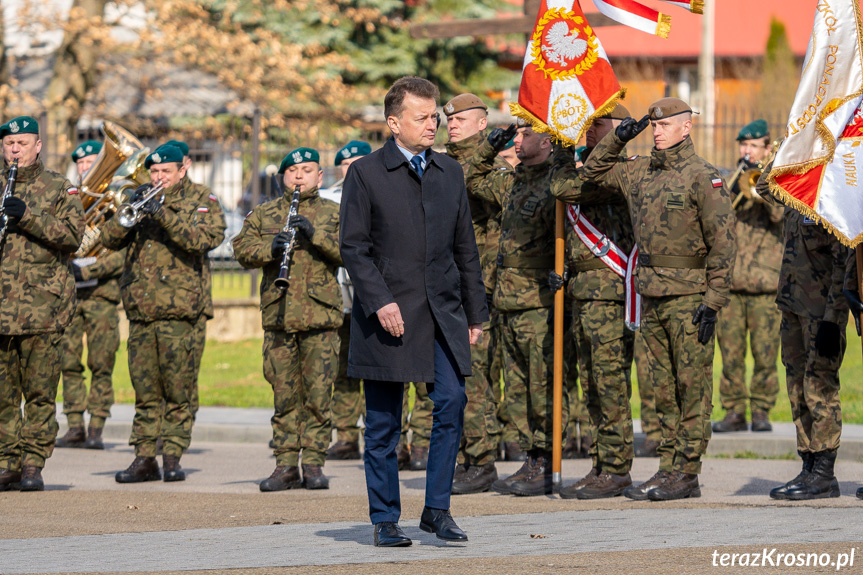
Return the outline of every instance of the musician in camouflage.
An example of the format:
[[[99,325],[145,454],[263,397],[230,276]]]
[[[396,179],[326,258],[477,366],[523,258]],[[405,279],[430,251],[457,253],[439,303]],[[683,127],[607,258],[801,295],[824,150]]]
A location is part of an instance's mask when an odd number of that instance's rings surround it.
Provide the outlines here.
[[[284,230],[290,212],[293,192],[259,206],[247,216],[241,232],[233,241],[235,256],[245,268],[262,268],[261,295],[262,322],[265,333],[263,348],[265,377],[273,387],[275,412],[272,421],[276,467],[271,476],[260,484],[261,492],[278,491],[301,486],[299,460],[302,454],[302,485],[308,489],[328,489],[329,483],[322,470],[332,431],[330,409],[332,385],[338,370],[339,339],[338,330],[343,320],[342,296],[335,273],[341,262],[338,243],[338,206],[333,202],[321,199],[317,193],[323,176],[317,151],[303,147],[290,152],[282,162],[280,168],[286,190],[301,189],[297,214],[290,217],[290,225],[295,231],[294,242],[290,244],[290,232]],[[289,285],[285,290],[275,285],[287,249],[290,257]]]
[[[527,125],[517,129],[515,148],[522,162],[513,173],[494,169],[496,155],[512,136],[512,130],[494,130],[471,158],[466,183],[482,199],[502,208],[497,275],[493,303],[501,316],[507,409],[519,432],[519,444],[529,455],[522,468],[508,478],[495,481],[491,488],[498,492],[525,495],[540,495],[552,492],[551,466],[553,385],[553,337],[551,325],[554,295],[548,284],[548,275],[553,266],[555,211],[555,200],[549,189],[550,184],[552,143],[548,135],[535,132]],[[563,421],[568,419],[568,408],[564,400]]]
[[[195,326],[206,305],[202,276],[207,253],[222,242],[225,220],[216,218],[209,208],[212,200],[202,204],[199,197],[190,195],[183,181],[186,172],[181,149],[163,144],[145,159],[145,165],[149,170],[153,189],[160,185],[164,187],[140,207],[141,220],[130,227],[123,227],[117,215],[106,223],[102,232],[103,243],[111,250],[127,249],[125,265],[120,281],[121,293],[126,315],[130,322],[128,345],[129,370],[136,397],[136,406],[130,441],[135,450],[135,460],[126,470],[117,472],[116,482],[125,483],[159,480],[161,475],[156,458],[156,442],[161,437],[163,444],[164,481],[181,481],[186,478],[179,461],[191,441],[192,416],[189,393],[195,374],[194,334]],[[152,187],[142,187],[132,197],[133,202]]]
[[[571,280],[568,286],[574,305],[574,334],[577,344],[581,377],[593,440],[590,450],[593,467],[586,476],[574,484],[559,490],[562,498],[596,499],[618,496],[632,483],[629,473],[634,455],[632,421],[629,402],[631,395],[630,371],[633,359],[634,332],[625,326],[625,279],[599,257],[612,251],[628,257],[634,244],[632,225],[623,194],[582,180],[577,169],[572,147],[560,147],[554,153],[551,193],[574,208],[568,210],[567,231]],[[608,115],[595,119],[586,134],[585,160],[603,137],[613,131],[630,112],[619,103]],[[583,219],[597,229],[601,236],[595,240],[588,238],[586,243],[576,232],[574,226]],[[563,277],[553,273],[552,281],[563,287]],[[625,273],[625,267],[617,271]]]
[[[0,490],[42,491],[44,487],[41,471],[53,450],[58,429],[55,402],[60,374],[62,333],[76,312],[75,281],[67,263],[69,254],[76,251],[82,239],[84,224],[81,204],[76,189],[61,175],[45,169],[39,156],[41,149],[38,125],[33,118],[25,116],[13,119],[0,127],[4,165],[0,180],[0,190],[5,190],[13,160],[18,160],[18,172],[13,194],[3,201],[3,210],[8,219],[5,238],[0,246],[0,290],[3,304],[0,308]]]
[[[751,191],[772,151],[767,123],[763,120],[757,120],[743,127],[738,135],[741,175],[731,184],[731,194],[735,201],[737,254],[732,276],[729,304],[720,312],[717,339],[723,362],[719,391],[720,404],[726,411],[725,419],[713,424],[713,432],[743,431],[747,430],[746,409],[751,408],[751,431],[772,431],[768,413],[774,407],[779,389],[777,362],[779,350],[779,328],[781,315],[775,303],[782,252],[782,234],[783,206],[769,206]],[[746,375],[747,333],[754,364],[752,377],[747,390]]]
[[[647,367],[661,426],[660,470],[643,485],[628,487],[623,494],[634,499],[666,500],[700,496],[698,477],[711,432],[713,337],[718,311],[727,304],[735,250],[734,216],[730,196],[715,168],[697,155],[689,135],[692,124],[690,106],[676,98],[665,98],[651,105],[648,114],[640,122],[628,117],[598,144],[583,167],[583,178],[626,195],[638,250],[637,285],[642,298],[642,330],[648,358]],[[619,161],[624,145],[652,123],[654,144],[650,156]]]
[[[120,301],[119,279],[125,260],[125,253],[121,251],[94,258],[80,258],[72,261],[72,267],[77,289],[77,308],[71,324],[65,329],[62,355],[63,411],[67,419],[68,429],[65,435],[56,441],[56,447],[103,449],[102,431],[114,400],[112,377],[116,353],[120,345],[118,305]],[[79,145],[71,154],[80,182],[93,164],[102,148],[101,142],[90,140]],[[87,365],[91,373],[89,395],[84,382],[84,366],[82,362],[83,340],[86,333],[87,345]],[[84,411],[90,412],[90,421],[85,432]]]

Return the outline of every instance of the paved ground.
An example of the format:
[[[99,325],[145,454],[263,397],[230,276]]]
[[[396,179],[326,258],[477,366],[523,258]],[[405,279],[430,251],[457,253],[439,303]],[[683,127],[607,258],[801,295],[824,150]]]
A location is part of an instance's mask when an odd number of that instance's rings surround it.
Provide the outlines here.
[[[759,568],[768,573],[833,573],[855,553],[853,565],[844,566],[841,572],[863,572],[863,503],[853,496],[863,479],[863,462],[847,456],[836,464],[843,497],[804,503],[774,502],[765,494],[800,471],[797,460],[707,458],[701,478],[702,498],[668,503],[634,502],[621,498],[591,502],[567,501],[555,497],[519,498],[488,493],[453,498],[452,511],[471,539],[465,545],[444,544],[416,527],[423,504],[424,472],[402,472],[401,481],[403,507],[402,524],[416,543],[409,549],[380,550],[372,546],[361,462],[330,462],[325,469],[332,481],[329,492],[298,490],[262,495],[256,484],[271,472],[274,462],[267,447],[269,410],[230,410],[205,407],[199,415],[191,451],[182,458],[189,479],[182,483],[116,484],[112,475],[133,460],[132,449],[122,441],[109,439],[107,451],[56,450],[43,473],[48,487],[44,493],[0,493],[0,573],[311,573],[490,573],[745,573],[755,568],[713,566],[722,553],[773,553],[818,554],[827,553],[824,566]],[[733,451],[762,451],[761,444],[794,440],[780,426],[774,434],[743,433],[720,436]],[[640,482],[656,472],[657,459],[636,458],[632,478]],[[585,460],[567,460],[563,468],[565,484],[583,475],[590,467]],[[110,438],[132,419],[129,406],[116,406]],[[860,426],[846,426],[842,450],[852,450],[862,435]],[[233,441],[200,441],[202,427]],[[516,470],[518,463],[499,463],[501,476]]]

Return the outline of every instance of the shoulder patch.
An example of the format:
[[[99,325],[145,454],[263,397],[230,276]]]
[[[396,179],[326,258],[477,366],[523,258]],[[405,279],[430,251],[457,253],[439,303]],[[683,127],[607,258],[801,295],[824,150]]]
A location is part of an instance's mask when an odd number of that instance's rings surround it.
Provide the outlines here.
[[[197,210],[197,212],[209,213],[209,209],[206,207],[198,207]]]
[[[808,216],[804,216],[803,220],[803,224],[806,225],[813,225],[817,224],[816,220]]]
[[[213,194],[212,193],[208,195],[210,201],[218,202],[218,198]]]
[[[723,186],[723,182],[721,178],[715,178],[711,180],[712,187],[715,188],[719,188]]]
[[[638,155],[634,155],[629,157],[628,156],[627,160],[630,161],[636,160],[639,156]]]
[[[78,194],[78,189],[74,187],[71,187],[67,190],[68,194]]]
[[[244,217],[244,219],[246,219],[251,215],[253,211],[251,209]]]

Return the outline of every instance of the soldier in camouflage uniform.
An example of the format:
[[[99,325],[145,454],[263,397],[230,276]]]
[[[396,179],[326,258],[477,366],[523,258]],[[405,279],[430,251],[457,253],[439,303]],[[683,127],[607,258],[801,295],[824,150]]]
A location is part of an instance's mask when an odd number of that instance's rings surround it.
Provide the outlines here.
[[[130,323],[128,345],[129,370],[136,397],[136,407],[130,442],[134,447],[136,457],[130,466],[116,475],[116,482],[127,483],[159,480],[161,476],[156,457],[156,443],[160,437],[163,441],[164,481],[181,481],[186,478],[179,461],[191,441],[192,418],[190,393],[195,375],[195,327],[206,305],[202,276],[207,252],[218,246],[224,235],[225,221],[209,208],[214,202],[208,199],[202,202],[198,194],[188,195],[183,179],[186,173],[181,149],[163,144],[145,159],[145,167],[149,169],[152,186],[143,186],[132,195],[131,202],[161,184],[164,188],[140,207],[141,219],[130,227],[124,227],[116,216],[106,223],[102,232],[103,243],[110,249],[127,248],[125,267],[120,282],[123,304]]]
[[[766,205],[757,195],[749,193],[749,181],[753,174],[759,174],[772,150],[767,123],[758,119],[740,130],[738,137],[742,174],[731,186],[732,197],[740,199],[736,207],[737,256],[732,277],[730,301],[720,315],[717,338],[723,361],[719,392],[720,401],[726,412],[724,420],[713,424],[713,432],[743,431],[747,429],[746,416],[747,402],[751,408],[752,431],[772,431],[768,414],[775,404],[779,389],[777,366],[779,347],[779,327],[781,315],[775,303],[782,252],[782,234],[783,207]],[[746,384],[747,331],[754,363],[754,368],[748,392]],[[743,191],[740,187],[741,180],[745,183]]]
[[[359,439],[360,429],[358,425],[359,418],[363,416],[364,408],[363,395],[361,391],[361,380],[347,377],[347,371],[353,291],[347,271],[343,268],[338,269],[338,278],[343,300],[344,320],[339,330],[340,344],[338,370],[333,386],[331,413],[333,426],[336,430],[336,441],[327,451],[327,459],[336,460],[360,460]],[[342,185],[350,165],[359,158],[371,153],[371,147],[368,143],[360,141],[351,141],[336,153],[335,166],[340,168],[342,177],[336,184],[325,191],[320,190],[320,196],[340,204]]]
[[[490,368],[494,350],[490,345],[494,341],[491,331],[497,315],[491,302],[495,278],[494,274],[496,249],[488,250],[487,234],[490,223],[500,212],[500,208],[483,200],[475,194],[473,188],[484,183],[478,180],[474,186],[468,187],[468,198],[473,226],[483,271],[486,294],[491,318],[483,327],[484,336],[471,349],[473,375],[466,379],[465,390],[468,400],[465,410],[462,436],[452,489],[453,494],[477,493],[487,491],[498,478],[495,462],[500,446],[501,429],[497,417],[497,407]],[[468,163],[478,146],[484,141],[487,124],[487,107],[477,95],[467,93],[456,96],[444,106],[449,140],[446,145],[447,155],[459,162],[466,173]],[[512,171],[504,160],[497,158],[494,165],[495,170]],[[495,221],[493,242],[499,238],[499,225]]]
[[[689,135],[692,126],[690,106],[676,98],[667,98],[650,105],[649,114],[640,121],[628,118],[597,145],[583,168],[584,178],[626,194],[636,242],[639,247],[637,282],[643,305],[641,328],[647,349],[649,378],[654,394],[662,432],[659,471],[645,483],[627,488],[623,494],[634,499],[666,500],[700,496],[698,477],[711,432],[713,337],[718,311],[727,304],[731,271],[735,255],[733,216],[730,197],[716,169],[697,155]],[[649,124],[653,125],[654,147],[650,156],[619,162],[623,147]]]
[[[77,289],[77,308],[71,324],[66,328],[63,340],[62,376],[63,380],[63,410],[69,426],[67,433],[56,441],[56,447],[104,449],[102,432],[114,401],[112,377],[116,354],[120,343],[118,305],[120,301],[119,279],[125,260],[125,253],[120,251],[93,258],[80,258],[72,261],[72,267]],[[80,181],[93,164],[102,146],[100,142],[90,140],[79,145],[72,154]],[[87,363],[92,375],[89,397],[84,382],[84,367],[81,358],[84,347],[83,338],[87,334]],[[90,422],[85,434],[84,410],[90,412]]]
[[[477,196],[502,207],[497,276],[493,302],[501,316],[507,410],[519,431],[519,442],[529,456],[522,468],[508,478],[495,481],[491,488],[498,492],[525,495],[540,495],[552,492],[551,457],[552,438],[553,346],[551,324],[554,295],[548,284],[548,274],[553,268],[555,209],[555,200],[549,189],[550,184],[552,143],[548,135],[536,133],[529,127],[520,127],[515,138],[515,148],[522,162],[513,172],[494,170],[495,156],[511,137],[515,126],[506,130],[497,129],[480,146],[470,162],[467,184]],[[568,411],[564,400],[563,421],[567,421]]]
[[[261,492],[279,491],[301,486],[299,460],[302,452],[302,485],[308,489],[327,489],[329,484],[322,471],[332,431],[330,412],[332,385],[338,371],[339,339],[338,330],[343,321],[342,297],[335,273],[341,262],[338,243],[338,206],[333,202],[321,199],[318,194],[323,174],[319,164],[319,154],[313,149],[301,147],[288,154],[281,163],[279,173],[283,175],[285,188],[291,192],[255,208],[246,218],[241,232],[233,241],[234,251],[238,261],[246,268],[262,268],[261,293],[262,322],[265,333],[263,347],[264,375],[273,387],[275,412],[272,421],[275,449],[276,467],[271,476],[260,484]],[[274,284],[288,248],[290,257],[289,285],[283,289]],[[294,229],[294,241],[290,243],[290,232],[283,231],[290,212],[293,192],[298,186],[300,190],[298,213],[290,217],[289,225]]]
[[[856,250],[849,250],[848,257],[846,264],[846,272],[843,292],[850,307],[851,316],[854,320],[855,326],[858,336],[861,336],[861,317],[863,317],[863,301],[861,301],[861,296],[859,287],[857,257]],[[859,487],[855,494],[858,499],[863,499],[863,487]]]
[[[58,428],[55,402],[60,374],[62,333],[72,320],[76,304],[74,279],[67,263],[68,255],[76,251],[81,242],[84,228],[83,211],[75,188],[61,175],[45,169],[39,157],[41,142],[37,123],[32,117],[22,116],[14,119],[0,127],[5,165],[0,180],[0,190],[5,190],[13,160],[18,160],[18,172],[13,195],[3,201],[3,209],[8,219],[5,238],[0,246],[0,291],[2,298],[0,309],[0,461],[0,490],[42,491],[44,487],[41,470],[52,453]]]
[[[787,206],[784,215],[784,252],[780,272],[776,302],[782,314],[780,330],[782,348],[781,355],[786,371],[786,384],[797,434],[797,450],[803,461],[801,473],[789,482],[770,491],[770,497],[776,499],[805,500],[840,496],[839,486],[834,473],[834,465],[840,442],[842,423],[839,371],[844,357],[849,306],[843,294],[850,250],[842,245],[833,235],[810,218]],[[767,176],[772,168],[772,162],[764,170],[755,192],[769,204],[776,205],[780,203],[770,192]]]
[[[635,332],[634,353],[634,359],[640,399],[640,415],[642,431],[644,439],[640,449],[636,448],[636,455],[646,457],[657,457],[661,434],[659,420],[656,411],[653,389],[650,384],[647,349],[641,330]]]
[[[584,242],[575,231],[573,220],[567,217],[567,237],[572,278],[569,284],[570,295],[574,302],[574,337],[577,343],[581,377],[593,440],[590,450],[592,469],[583,479],[559,491],[562,498],[596,499],[618,496],[633,483],[629,474],[634,456],[632,419],[630,409],[631,385],[630,374],[633,357],[633,332],[626,327],[625,307],[626,289],[624,278],[599,257],[609,248],[620,254],[629,255],[634,244],[632,227],[624,195],[582,180],[577,170],[572,147],[561,147],[555,151],[551,190],[554,197],[577,207],[579,220],[584,219],[603,234],[596,244]],[[609,115],[594,120],[586,135],[587,146],[583,158],[587,158],[601,139],[616,128],[630,113],[619,103]],[[552,271],[553,286],[563,287],[564,279]]]

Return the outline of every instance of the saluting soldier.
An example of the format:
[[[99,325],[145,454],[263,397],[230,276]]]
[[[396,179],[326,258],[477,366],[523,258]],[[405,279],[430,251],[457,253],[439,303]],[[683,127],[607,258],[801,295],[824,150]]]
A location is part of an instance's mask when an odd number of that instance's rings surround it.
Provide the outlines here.
[[[170,140],[165,144],[176,146],[183,154],[183,164],[187,172],[182,180],[186,195],[191,198],[196,198],[199,204],[198,217],[206,221],[205,225],[217,228],[221,227],[222,241],[227,227],[223,209],[217,196],[205,185],[192,182],[189,175],[192,163],[188,144],[182,141]],[[203,354],[206,343],[206,332],[207,322],[214,317],[214,310],[212,296],[212,283],[209,256],[205,254],[201,276],[204,305],[203,313],[197,318],[193,340],[193,350],[195,362],[194,377],[192,381],[189,395],[193,424],[199,407],[198,377]]]
[[[735,211],[736,221],[737,254],[732,276],[730,301],[719,316],[717,338],[723,364],[719,393],[720,403],[727,412],[723,420],[713,424],[713,432],[746,431],[746,409],[751,408],[751,431],[772,431],[768,413],[775,405],[779,389],[777,363],[781,314],[775,303],[782,253],[782,237],[783,205],[769,206],[752,189],[757,181],[749,181],[754,174],[759,175],[772,151],[767,122],[759,119],[743,127],[737,137],[742,173],[738,180],[731,183],[731,194],[737,203]],[[747,333],[754,364],[753,372],[748,391],[746,382]]]
[[[275,412],[272,421],[275,448],[276,466],[270,477],[260,484],[260,490],[266,492],[290,489],[301,486],[299,459],[302,453],[302,485],[307,489],[328,489],[329,483],[323,469],[332,429],[330,411],[332,384],[338,371],[339,338],[338,331],[343,321],[342,297],[335,273],[341,262],[338,241],[338,206],[332,201],[320,199],[318,192],[323,176],[317,151],[303,146],[288,154],[281,163],[279,173],[283,175],[286,192],[282,197],[256,207],[246,218],[242,230],[233,242],[236,258],[245,268],[262,268],[261,295],[262,322],[265,333],[263,347],[264,375],[273,387]],[[290,250],[289,286],[284,290],[275,285],[286,250]],[[292,192],[298,185],[300,189],[299,212],[288,220],[292,199]],[[286,221],[296,231],[292,245],[289,232],[284,231]]]
[[[487,237],[491,229],[491,241],[497,245],[499,238],[499,207],[480,198],[474,191],[474,187],[483,185],[483,181],[476,181],[467,190],[472,222],[483,271],[483,277],[491,319],[483,325],[484,336],[471,349],[472,375],[466,379],[465,390],[468,400],[465,410],[463,431],[452,489],[453,494],[477,493],[487,491],[498,478],[495,462],[499,451],[501,431],[497,418],[497,406],[493,386],[501,383],[492,379],[491,366],[497,338],[492,335],[493,325],[498,321],[491,302],[495,279],[497,246],[489,247]],[[451,99],[443,108],[447,121],[448,141],[446,145],[447,155],[458,161],[466,174],[472,155],[484,140],[487,126],[487,107],[479,97],[466,92]],[[496,158],[494,168],[498,171],[512,171],[503,159]]]
[[[507,410],[519,431],[519,443],[528,456],[522,467],[508,478],[495,481],[492,486],[494,491],[527,496],[552,493],[551,449],[553,440],[552,411],[552,394],[553,338],[550,326],[554,295],[548,284],[549,273],[553,268],[555,209],[555,200],[550,191],[551,159],[552,145],[549,135],[535,132],[530,126],[517,127],[515,148],[521,162],[512,174],[494,169],[497,154],[511,138],[515,127],[494,130],[480,146],[470,162],[467,184],[478,197],[502,207],[497,274],[493,303],[501,316]],[[563,421],[569,416],[564,400]]]
[[[574,303],[573,331],[577,346],[584,400],[588,411],[592,441],[589,451],[593,464],[589,473],[575,484],[559,490],[562,498],[596,499],[620,496],[632,483],[629,473],[634,455],[632,418],[630,409],[631,385],[630,380],[634,339],[632,328],[637,318],[626,315],[627,286],[625,281],[626,267],[634,243],[632,226],[624,194],[581,180],[571,147],[561,147],[555,151],[551,190],[554,196],[570,205],[567,230],[572,275],[568,288]],[[586,134],[587,148],[581,158],[587,159],[598,143],[631,114],[619,103],[609,114],[594,120]],[[564,279],[552,271],[553,288],[563,289]]]
[[[13,194],[3,200],[3,209],[8,219],[5,238],[0,246],[0,291],[2,298],[0,309],[0,490],[42,491],[44,487],[41,471],[52,454],[58,429],[55,401],[60,374],[62,333],[72,320],[76,307],[75,281],[68,264],[68,256],[76,251],[82,240],[84,226],[83,213],[77,190],[61,175],[45,169],[39,156],[42,145],[36,120],[22,115],[0,126],[5,165],[0,180],[0,190],[5,190],[13,161],[18,160],[18,172]]]
[[[679,98],[665,98],[652,104],[647,115],[640,122],[628,117],[599,143],[584,165],[584,178],[626,195],[638,248],[637,282],[643,308],[641,326],[647,353],[647,367],[661,425],[660,470],[644,484],[628,487],[623,494],[632,499],[667,500],[701,496],[698,477],[711,432],[713,337],[718,311],[727,304],[735,249],[734,217],[729,193],[715,168],[696,154],[690,135],[692,109]],[[623,147],[651,123],[653,127],[654,146],[650,155],[619,162]]]
[[[184,481],[185,475],[179,461],[191,442],[192,417],[190,391],[195,377],[194,339],[196,326],[206,306],[206,297],[202,288],[206,254],[221,243],[224,230],[223,223],[211,219],[208,209],[211,202],[203,203],[197,194],[189,195],[183,180],[186,173],[182,151],[175,146],[162,145],[145,159],[145,166],[149,171],[152,184],[136,191],[131,201],[139,201],[141,195],[160,185],[163,189],[141,206],[141,219],[130,227],[123,227],[117,215],[106,223],[102,232],[103,243],[110,249],[127,248],[124,270],[120,281],[123,304],[129,321],[128,358],[130,375],[135,392],[135,413],[130,441],[135,451],[135,459],[127,469],[117,473],[115,479],[120,483],[154,481],[162,478],[156,458],[156,443],[160,437],[163,441],[163,468],[165,481]]]
[[[91,257],[72,260],[72,270],[76,280],[77,296],[77,307],[71,323],[66,329],[63,340],[62,376],[63,380],[63,410],[68,422],[68,432],[55,443],[57,447],[104,449],[102,432],[114,401],[112,377],[116,355],[120,342],[118,305],[121,299],[118,279],[124,267],[125,254],[122,250],[97,258]],[[80,185],[102,148],[102,142],[90,140],[79,145],[70,156],[75,163]],[[92,375],[88,395],[84,381],[84,366],[82,362],[83,340],[85,334],[87,343],[87,365]],[[85,433],[84,410],[90,413],[90,420]]]
[[[340,343],[338,369],[333,386],[332,405],[331,409],[333,426],[336,430],[336,441],[327,451],[327,459],[336,460],[356,460],[361,458],[359,447],[359,437],[360,429],[357,422],[364,412],[364,403],[361,391],[361,380],[347,377],[347,367],[350,338],[350,328],[353,297],[353,289],[346,270],[341,266],[337,273],[342,296],[344,320],[339,330]],[[336,153],[335,166],[340,169],[341,178],[337,183],[326,190],[320,190],[320,198],[329,199],[340,205],[343,181],[351,164],[358,159],[371,153],[371,146],[366,142],[354,140],[344,146]]]

